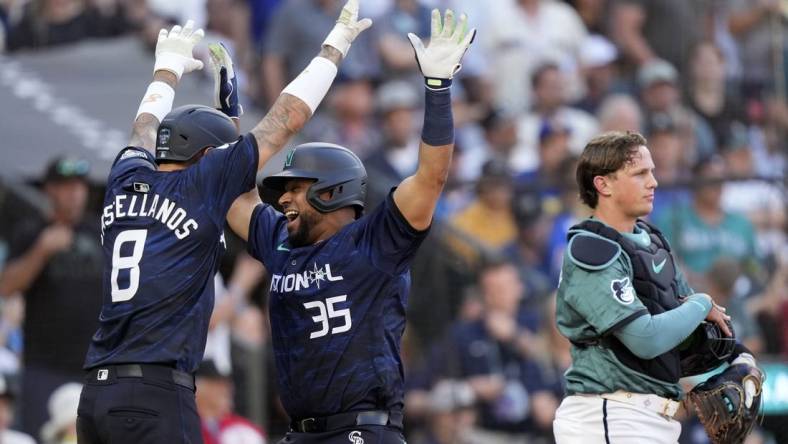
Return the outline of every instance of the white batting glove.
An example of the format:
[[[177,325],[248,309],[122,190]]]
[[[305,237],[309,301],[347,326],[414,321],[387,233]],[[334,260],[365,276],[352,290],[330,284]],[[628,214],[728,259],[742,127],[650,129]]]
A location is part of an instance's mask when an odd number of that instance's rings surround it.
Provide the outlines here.
[[[421,40],[414,33],[409,33],[408,37],[414,49],[417,61],[422,73],[425,77],[428,86],[440,88],[446,86],[447,81],[452,79],[454,75],[461,69],[461,59],[473,41],[477,30],[472,28],[468,33],[467,24],[467,17],[464,13],[460,17],[459,23],[455,23],[454,11],[447,9],[442,21],[439,10],[435,9],[432,12],[431,29],[431,38],[429,44],[426,48]]]
[[[362,32],[372,25],[372,20],[368,18],[358,20],[359,7],[358,0],[348,0],[344,6],[334,28],[328,35],[322,45],[327,45],[337,49],[342,53],[344,58],[347,54],[351,44],[358,36]]]
[[[165,70],[173,73],[180,80],[182,74],[203,68],[203,63],[193,57],[192,52],[193,48],[204,36],[204,32],[202,29],[194,30],[194,22],[190,20],[182,27],[176,24],[169,32],[165,29],[161,29],[155,51],[156,56],[156,60],[154,68],[154,73],[159,70]]]

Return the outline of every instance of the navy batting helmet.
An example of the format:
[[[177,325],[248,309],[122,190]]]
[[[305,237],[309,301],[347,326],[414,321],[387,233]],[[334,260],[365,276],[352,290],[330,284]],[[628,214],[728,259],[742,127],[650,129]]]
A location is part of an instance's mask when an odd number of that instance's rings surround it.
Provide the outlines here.
[[[325,213],[349,206],[355,206],[357,218],[363,212],[366,189],[367,174],[364,166],[358,157],[348,149],[338,145],[318,142],[299,145],[287,151],[281,171],[263,178],[263,186],[279,192],[283,192],[285,184],[290,179],[312,179],[316,181],[307,191],[307,198],[310,204],[319,211]],[[328,201],[320,199],[319,195],[325,191],[332,191],[332,198]]]
[[[188,161],[204,148],[220,146],[235,141],[239,135],[236,127],[232,120],[222,113],[210,107],[199,105],[187,105],[176,108],[166,115],[158,127],[156,145],[156,162],[165,162],[169,161],[180,162]]]

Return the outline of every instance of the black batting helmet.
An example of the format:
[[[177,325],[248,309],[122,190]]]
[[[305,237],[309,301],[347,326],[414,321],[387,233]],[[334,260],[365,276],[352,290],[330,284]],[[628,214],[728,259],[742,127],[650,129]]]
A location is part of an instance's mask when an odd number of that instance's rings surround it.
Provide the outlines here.
[[[263,178],[263,186],[281,193],[287,181],[293,179],[312,179],[317,181],[307,190],[307,198],[310,204],[322,213],[331,212],[343,207],[352,206],[356,208],[356,216],[359,217],[363,211],[366,192],[367,173],[363,164],[357,156],[348,149],[338,145],[318,142],[299,145],[287,151],[281,171]],[[327,191],[332,191],[332,198],[327,201],[321,199],[318,195]]]
[[[236,126],[229,117],[210,107],[199,105],[186,105],[174,109],[166,115],[158,127],[156,145],[156,162],[184,162],[189,160],[204,148],[220,146],[235,141],[239,136]]]

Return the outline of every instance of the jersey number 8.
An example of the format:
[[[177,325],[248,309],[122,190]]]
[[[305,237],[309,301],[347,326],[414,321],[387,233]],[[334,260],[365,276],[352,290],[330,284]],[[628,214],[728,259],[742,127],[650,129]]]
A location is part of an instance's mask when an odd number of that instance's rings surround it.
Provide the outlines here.
[[[348,295],[341,295],[325,299],[325,303],[322,301],[314,301],[303,304],[306,309],[318,308],[319,312],[318,316],[313,316],[312,319],[321,326],[320,330],[315,331],[310,334],[310,339],[318,338],[326,335],[330,330],[332,334],[342,333],[351,329],[352,322],[349,308],[336,310],[333,305],[338,302],[344,302]],[[344,324],[330,329],[329,318],[344,317]]]
[[[147,230],[127,230],[119,233],[115,240],[113,248],[111,280],[111,299],[113,303],[127,301],[133,298],[137,291],[139,286],[140,271],[139,264],[142,258],[145,243],[147,236]],[[118,280],[119,271],[123,269],[129,269],[129,286],[123,289],[119,289]],[[132,254],[129,256],[121,256],[120,254],[123,244],[133,242]]]

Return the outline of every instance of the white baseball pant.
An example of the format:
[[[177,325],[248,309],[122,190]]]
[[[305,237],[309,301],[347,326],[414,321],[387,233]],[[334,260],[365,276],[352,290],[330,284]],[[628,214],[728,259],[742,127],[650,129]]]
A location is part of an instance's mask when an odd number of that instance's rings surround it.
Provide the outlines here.
[[[565,397],[556,413],[553,428],[557,444],[676,444],[682,429],[679,422],[651,411],[626,403],[603,398],[598,395],[574,395]]]

